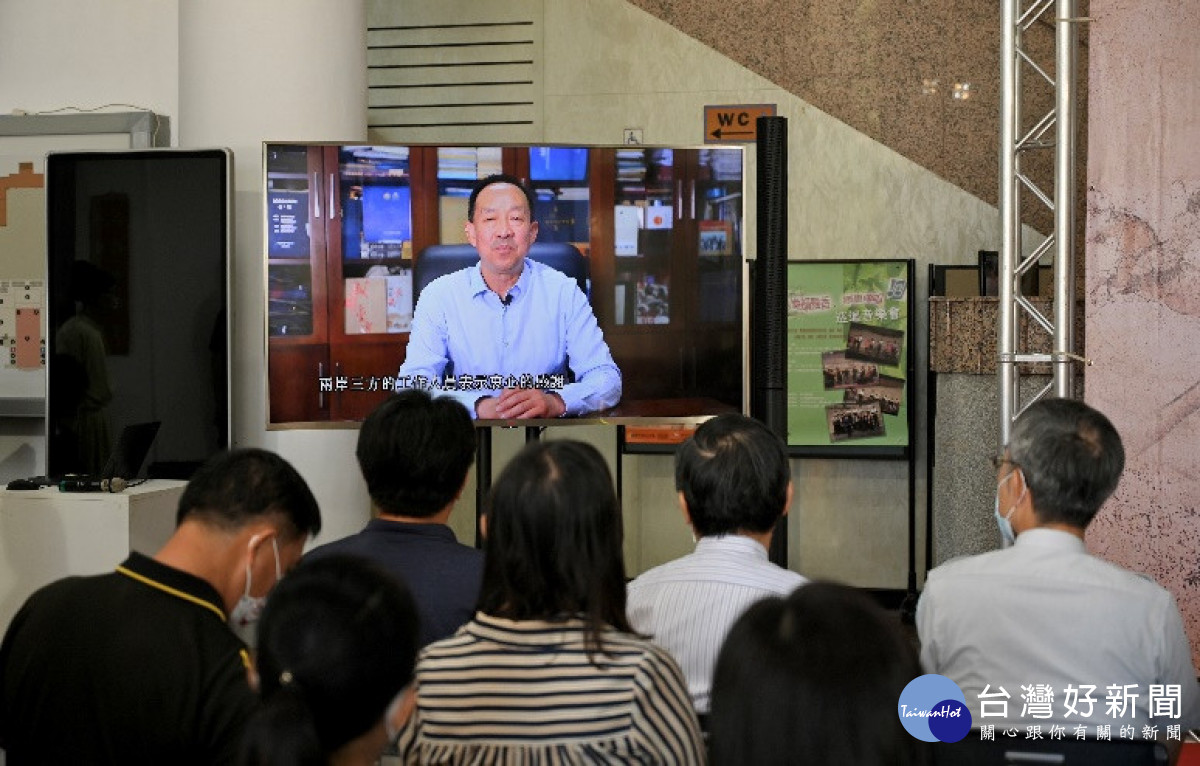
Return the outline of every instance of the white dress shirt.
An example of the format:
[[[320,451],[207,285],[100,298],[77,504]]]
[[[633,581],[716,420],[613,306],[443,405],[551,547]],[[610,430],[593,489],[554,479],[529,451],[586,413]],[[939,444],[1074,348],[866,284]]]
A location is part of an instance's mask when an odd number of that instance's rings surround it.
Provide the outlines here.
[[[1188,641],[1173,596],[1154,581],[1088,554],[1081,539],[1065,531],[1036,528],[1021,533],[1011,548],[954,560],[930,571],[916,614],[924,670],[947,676],[963,690],[975,728],[993,723],[999,728],[1017,727],[1022,736],[1032,724],[1047,732],[1053,723],[1065,726],[1070,737],[1080,723],[1086,725],[1088,736],[1096,736],[1096,724],[1109,725],[1114,740],[1121,726],[1134,726],[1139,740],[1146,725],[1155,727],[1161,740],[1170,724],[1182,724],[1182,732],[1200,723],[1200,695]],[[1179,685],[1172,718],[1170,693],[1163,689],[1153,700],[1151,686]]]
[[[739,535],[701,537],[693,553],[647,571],[628,584],[627,614],[633,628],[669,651],[681,666],[697,713],[707,714],[714,666],[721,646],[732,625],[750,605],[765,597],[787,595],[808,580],[799,574],[771,563],[766,550],[758,541]]]

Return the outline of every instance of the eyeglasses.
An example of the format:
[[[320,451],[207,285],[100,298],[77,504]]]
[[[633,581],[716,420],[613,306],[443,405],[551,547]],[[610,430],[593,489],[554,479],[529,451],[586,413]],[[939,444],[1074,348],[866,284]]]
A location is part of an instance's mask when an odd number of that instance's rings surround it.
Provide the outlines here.
[[[990,461],[993,466],[994,470],[998,471],[1002,465],[1011,465],[1018,469],[1022,469],[1020,465],[1005,455],[991,456]]]

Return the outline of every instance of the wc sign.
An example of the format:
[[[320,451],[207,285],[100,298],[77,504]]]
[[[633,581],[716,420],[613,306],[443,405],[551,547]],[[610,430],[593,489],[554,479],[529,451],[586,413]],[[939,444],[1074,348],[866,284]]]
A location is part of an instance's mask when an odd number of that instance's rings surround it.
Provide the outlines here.
[[[705,105],[704,110],[704,141],[709,144],[718,143],[751,143],[757,141],[757,118],[763,116],[776,116],[776,104],[750,104],[748,105]]]

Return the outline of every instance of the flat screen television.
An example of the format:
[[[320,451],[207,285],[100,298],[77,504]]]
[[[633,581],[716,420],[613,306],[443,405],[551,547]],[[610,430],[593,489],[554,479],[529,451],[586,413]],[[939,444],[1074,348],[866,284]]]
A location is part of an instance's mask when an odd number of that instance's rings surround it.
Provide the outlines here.
[[[52,152],[45,159],[48,237],[47,475],[125,473],[124,478],[187,478],[209,456],[228,447],[230,430],[228,344],[228,257],[230,250],[231,153],[224,149],[185,150],[151,149],[113,152]],[[145,432],[153,438],[140,440],[135,458],[114,454],[135,435]],[[293,257],[301,247],[293,237],[294,247],[277,246],[277,254]],[[275,203],[277,214],[294,201]]]
[[[518,177],[530,187],[540,234],[529,256],[575,277],[621,373],[623,394],[617,404],[569,418],[507,425],[555,423],[691,424],[723,412],[744,410],[746,333],[744,233],[745,159],[742,147],[513,145],[486,147],[411,144],[402,146],[268,142],[264,144],[264,256],[267,272],[267,305],[269,429],[358,422],[394,389],[425,288],[434,277],[478,264],[478,254],[466,243],[467,193],[475,180],[500,171]],[[525,372],[534,378],[550,370],[493,370],[518,380]],[[464,383],[444,376],[433,383],[444,391]],[[293,220],[286,217],[302,202],[308,206]]]

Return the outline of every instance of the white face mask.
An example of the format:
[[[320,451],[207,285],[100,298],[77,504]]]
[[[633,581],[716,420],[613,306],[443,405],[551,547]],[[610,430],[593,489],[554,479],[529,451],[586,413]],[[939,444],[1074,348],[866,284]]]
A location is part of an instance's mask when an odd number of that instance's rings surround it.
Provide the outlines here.
[[[246,584],[244,593],[229,615],[229,624],[234,633],[251,648],[256,647],[257,623],[267,600],[266,596],[257,597],[251,596],[252,578],[251,566],[253,557],[246,567]],[[277,540],[272,536],[272,543],[275,562],[276,584],[282,576]],[[251,539],[250,546],[254,545],[257,539]]]

